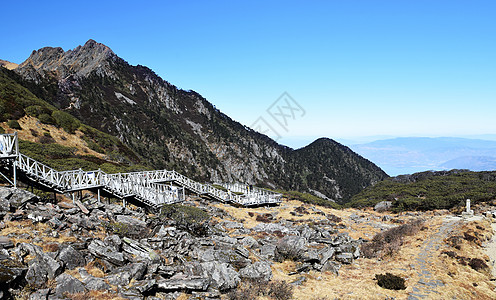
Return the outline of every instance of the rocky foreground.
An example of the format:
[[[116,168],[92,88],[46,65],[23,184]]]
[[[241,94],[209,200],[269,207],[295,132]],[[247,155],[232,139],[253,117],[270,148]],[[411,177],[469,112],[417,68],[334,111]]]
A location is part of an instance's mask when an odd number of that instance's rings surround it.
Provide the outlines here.
[[[182,297],[200,299],[218,299],[233,291],[246,282],[269,282],[274,288],[273,297],[284,297],[283,293],[291,290],[289,283],[271,281],[273,275],[271,265],[289,259],[297,263],[291,274],[311,271],[337,274],[342,264],[350,264],[360,256],[361,239],[354,240],[346,233],[338,233],[340,218],[311,207],[321,218],[310,226],[304,223],[281,221],[271,224],[274,215],[269,213],[257,215],[258,225],[248,229],[241,222],[226,221],[226,211],[204,203],[199,199],[175,206],[164,207],[160,212],[148,213],[141,208],[129,209],[116,204],[102,203],[89,196],[82,202],[67,202],[49,203],[24,190],[0,187],[0,298],[51,299],[73,298],[84,295],[100,298],[153,299],[176,299]],[[305,207],[291,213],[296,216],[305,213]],[[297,279],[292,285],[302,284]]]

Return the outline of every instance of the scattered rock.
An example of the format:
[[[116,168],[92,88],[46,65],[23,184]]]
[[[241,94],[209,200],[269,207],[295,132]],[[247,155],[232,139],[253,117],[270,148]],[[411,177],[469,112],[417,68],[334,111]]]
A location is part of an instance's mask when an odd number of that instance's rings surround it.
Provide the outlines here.
[[[272,277],[272,270],[269,263],[262,261],[259,261],[247,266],[239,271],[239,275],[243,278],[254,279],[256,279],[264,281],[268,281],[273,278]]]
[[[381,201],[374,206],[374,210],[380,212],[386,211],[391,209],[392,207],[392,201]]]
[[[62,297],[66,293],[72,294],[77,293],[81,293],[86,292],[86,289],[82,283],[71,275],[64,273],[60,274],[56,279],[55,278],[57,285],[55,289],[55,295],[59,297]]]
[[[199,290],[203,291],[207,290],[210,281],[208,277],[193,276],[189,277],[185,276],[177,276],[173,278],[157,281],[157,288],[167,291],[186,290]]]
[[[106,245],[102,241],[98,240],[94,240],[89,244],[88,249],[90,253],[97,257],[104,259],[118,266],[120,266],[124,265],[125,261],[125,259],[122,253],[115,251],[110,247]]]
[[[208,276],[211,280],[211,286],[218,289],[222,291],[227,290],[234,288],[239,284],[240,280],[239,274],[236,272],[232,266],[226,263],[205,262],[201,264],[204,271],[204,276]]]
[[[303,256],[306,249],[306,239],[299,236],[286,236],[278,241],[276,248],[276,257],[279,256],[286,259],[298,259]]]
[[[70,245],[68,246],[63,248],[60,252],[58,256],[58,260],[62,261],[67,269],[73,269],[77,267],[83,266],[85,265],[85,261],[84,257],[80,252],[76,250],[71,246]]]

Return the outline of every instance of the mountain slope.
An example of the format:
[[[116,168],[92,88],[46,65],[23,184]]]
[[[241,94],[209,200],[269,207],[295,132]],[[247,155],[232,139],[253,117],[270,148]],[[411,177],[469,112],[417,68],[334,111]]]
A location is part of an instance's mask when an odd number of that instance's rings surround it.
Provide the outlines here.
[[[312,192],[340,202],[345,201],[364,187],[388,177],[380,168],[360,157],[344,146],[333,141],[318,141],[300,150],[294,150],[278,144],[266,136],[258,133],[229,118],[196,92],[181,90],[157,76],[153,71],[143,66],[131,66],[105,45],[89,40],[86,44],[65,52],[60,48],[43,48],[35,52],[15,70],[24,78],[21,83],[39,97],[76,117],[82,122],[115,136],[132,149],[151,167],[174,169],[198,180],[209,181],[239,181],[272,187]]]
[[[116,138],[83,124],[78,120],[70,115],[59,110],[36,96],[17,82],[21,79],[14,72],[0,67],[0,123],[0,130],[10,132],[17,131],[20,140],[20,149],[22,153],[59,170],[66,170],[82,168],[88,170],[101,169],[108,172],[123,172],[133,170],[139,170],[146,167],[139,165],[140,160],[135,153]]]

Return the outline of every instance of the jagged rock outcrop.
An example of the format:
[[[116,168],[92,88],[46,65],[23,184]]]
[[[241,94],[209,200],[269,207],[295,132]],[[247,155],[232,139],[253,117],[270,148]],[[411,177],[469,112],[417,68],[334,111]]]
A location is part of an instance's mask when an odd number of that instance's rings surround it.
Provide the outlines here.
[[[201,181],[237,181],[290,190],[307,191],[336,202],[344,202],[364,188],[387,177],[381,169],[344,146],[330,139],[320,139],[302,149],[294,150],[278,144],[269,138],[231,119],[196,92],[181,90],[159,77],[151,70],[143,66],[131,66],[105,46],[90,39],[85,45],[66,51],[59,48],[46,47],[33,52],[30,57],[14,70],[24,78],[21,83],[40,98],[77,117],[80,121],[117,137],[138,154],[144,162],[156,169],[163,168],[173,169]]]

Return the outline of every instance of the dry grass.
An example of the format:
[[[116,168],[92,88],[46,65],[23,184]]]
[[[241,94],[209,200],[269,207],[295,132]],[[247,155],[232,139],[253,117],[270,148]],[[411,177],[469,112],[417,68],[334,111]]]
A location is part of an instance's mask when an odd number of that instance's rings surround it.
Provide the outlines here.
[[[119,300],[124,300],[126,299],[119,296],[114,293],[107,291],[87,291],[89,292],[73,294],[68,294],[66,295],[68,299],[75,300],[114,300],[112,299]]]
[[[5,222],[6,227],[0,231],[0,235],[6,236],[8,235],[12,235],[11,239],[14,244],[23,243],[32,243],[32,239],[37,238],[41,238],[42,242],[33,243],[41,247],[42,247],[44,251],[53,251],[54,243],[60,243],[73,242],[77,241],[77,238],[73,236],[69,236],[65,235],[61,232],[60,236],[56,238],[47,235],[53,231],[53,230],[48,224],[44,223],[34,223],[30,220],[24,220],[20,221],[11,221]],[[19,238],[20,235],[28,235],[30,238]]]
[[[95,277],[102,278],[105,276],[105,271],[104,273],[105,268],[106,268],[104,264],[101,263],[99,259],[95,259],[95,260],[89,263],[84,267],[89,274]]]

